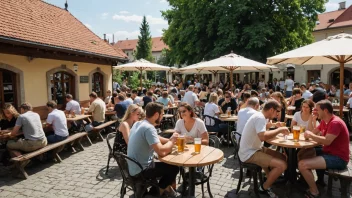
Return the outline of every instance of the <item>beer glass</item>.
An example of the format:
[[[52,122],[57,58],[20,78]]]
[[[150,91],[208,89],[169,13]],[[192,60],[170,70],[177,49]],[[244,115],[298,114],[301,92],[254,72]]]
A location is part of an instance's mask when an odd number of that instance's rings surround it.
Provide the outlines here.
[[[195,153],[198,153],[196,154],[200,153],[201,147],[201,138],[194,138]]]
[[[183,136],[179,136],[178,138],[177,136],[177,141],[178,153],[180,153],[184,152],[185,144],[185,137]]]
[[[293,133],[293,140],[294,142],[298,142],[300,134],[300,130],[301,130],[300,126],[296,126],[298,125],[294,126],[293,127],[293,131],[292,129]]]
[[[302,125],[300,127],[300,133],[305,133],[306,129],[306,126]]]

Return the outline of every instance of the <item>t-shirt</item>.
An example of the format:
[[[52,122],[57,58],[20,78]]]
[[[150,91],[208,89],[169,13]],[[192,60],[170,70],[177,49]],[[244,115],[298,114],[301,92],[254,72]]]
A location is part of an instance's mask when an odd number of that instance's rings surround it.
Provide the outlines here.
[[[116,112],[116,116],[121,119],[122,119],[125,114],[126,111],[128,107],[127,103],[126,103],[123,101],[119,102],[119,103],[115,105],[114,110]]]
[[[144,101],[143,108],[145,108],[145,106],[149,103],[153,101],[151,97],[148,96],[144,96],[146,97],[143,97],[143,103]]]
[[[0,124],[1,130],[7,130],[5,129],[13,128],[15,126],[17,118],[13,117],[9,122],[5,117],[5,119],[1,119]]]
[[[257,112],[251,116],[245,125],[245,126],[242,133],[242,137],[240,143],[240,149],[238,154],[242,162],[244,162],[248,160],[253,154],[259,150],[261,150],[262,144],[261,140],[259,139],[258,134],[266,131],[266,126],[267,122],[264,116],[261,112]]]
[[[94,121],[99,122],[104,122],[105,120],[106,105],[105,105],[104,101],[99,98],[98,98],[94,100],[89,108],[88,112],[92,112],[92,114]]]
[[[286,79],[285,83],[286,87],[286,91],[292,91],[294,86],[294,81],[290,79]]]
[[[190,91],[189,91],[187,92],[186,92],[183,98],[183,102],[185,102],[189,104],[190,106],[194,108],[195,106],[195,102],[200,100],[198,99],[197,95],[194,92]]]
[[[238,133],[242,134],[243,130],[245,126],[245,125],[251,116],[258,112],[254,109],[250,107],[248,107],[241,109],[238,113],[237,130]]]
[[[159,97],[156,102],[159,102],[163,104],[164,106],[168,106],[168,104],[170,100],[171,99],[167,98]]]
[[[314,95],[308,90],[304,90],[306,91],[302,93],[302,97],[305,99],[308,99]]]
[[[261,81],[260,81],[258,85],[259,88],[265,88],[265,82]]]
[[[352,90],[348,89],[344,91],[344,95],[349,95],[352,91]]]
[[[303,121],[301,116],[301,112],[299,111],[300,112],[296,112],[293,117],[293,121],[296,121],[298,126],[302,126],[300,125],[306,126],[307,129],[308,127],[308,123],[309,125],[308,119],[307,121]]]
[[[77,101],[73,100],[69,101],[66,105],[65,111],[66,110],[71,112],[72,111],[77,115],[81,115],[81,109],[80,105]]]
[[[284,89],[285,83],[285,81],[280,81],[279,83],[280,89]]]
[[[143,166],[143,170],[147,168],[153,160],[153,155],[154,151],[152,145],[159,143],[160,141],[155,127],[146,120],[136,122],[133,126],[130,131],[129,142],[128,144],[133,146],[128,146],[127,151],[127,156],[139,162]],[[141,172],[140,168],[132,162],[128,161],[129,172],[132,176],[136,175]]]
[[[51,124],[54,130],[54,133],[59,136],[66,137],[69,135],[67,125],[67,120],[64,112],[56,109],[55,109],[50,113],[48,115],[46,123]]]
[[[133,104],[133,100],[130,98],[125,99],[124,101],[127,105],[128,106]]]
[[[104,101],[107,105],[110,101],[112,97],[113,96],[107,96],[104,100]]]
[[[217,117],[217,115],[216,114],[220,112],[220,111],[217,105],[212,102],[210,104],[209,102],[205,104],[204,113],[204,115],[207,115],[213,117]],[[205,119],[205,123],[209,126],[213,126],[215,124],[213,119],[211,119],[207,117]]]
[[[24,135],[25,139],[32,140],[43,140],[45,137],[45,133],[44,133],[41,121],[39,114],[36,113],[31,111],[28,111],[22,114],[18,117],[15,125],[21,127]]]
[[[296,107],[295,110],[295,112],[297,112],[301,110],[301,107],[303,100],[304,102],[304,98],[300,98],[300,99],[295,100],[294,106]]]
[[[323,153],[324,153],[340,157],[342,159],[347,162],[349,161],[349,133],[346,125],[344,121],[338,117],[334,115],[328,123],[322,120],[317,128],[320,132],[321,132],[322,136],[326,136],[327,134],[331,134],[337,136],[332,143],[328,146],[323,145]]]
[[[350,108],[352,108],[352,97],[350,98],[349,98],[347,103],[348,103]]]
[[[201,119],[197,118],[193,118],[195,119],[195,122],[191,130],[189,131],[185,128],[184,121],[183,119],[179,119],[176,123],[175,127],[175,131],[181,135],[190,136],[194,138],[201,138],[201,135],[205,132],[207,132],[207,130],[204,123]]]
[[[141,100],[141,98],[137,96],[136,96],[134,100],[133,99],[133,104],[139,104]]]

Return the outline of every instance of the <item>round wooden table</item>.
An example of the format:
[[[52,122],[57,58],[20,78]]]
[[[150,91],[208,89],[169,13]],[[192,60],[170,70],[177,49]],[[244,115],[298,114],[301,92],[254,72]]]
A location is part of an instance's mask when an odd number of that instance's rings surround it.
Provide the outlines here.
[[[289,182],[294,183],[296,182],[297,178],[296,167],[297,169],[297,152],[296,154],[297,149],[304,149],[311,148],[315,147],[319,145],[318,143],[310,139],[305,141],[304,134],[300,134],[300,137],[298,142],[294,142],[293,139],[293,134],[291,133],[287,136],[287,140],[285,140],[284,136],[281,134],[277,135],[276,137],[266,141],[267,143],[285,148],[287,148],[288,152],[288,160],[287,165],[288,167],[286,173],[285,171],[285,176],[288,180]]]
[[[228,122],[228,132],[227,136],[228,148],[230,144],[230,138],[231,128],[230,123],[232,122],[236,122],[238,120],[238,116],[234,115],[229,116],[226,114],[221,114],[219,117],[220,120],[224,122]]]
[[[192,144],[187,144],[185,150],[186,151],[182,153],[178,153],[176,148],[168,155],[162,158],[159,158],[160,161],[169,164],[177,166],[188,167],[189,167],[189,196],[194,197],[195,195],[195,171],[196,167],[202,167],[208,165],[214,164],[222,160],[224,156],[224,153],[219,149],[212,147],[202,145],[201,147],[201,151],[199,154],[195,154],[194,151],[194,145]]]

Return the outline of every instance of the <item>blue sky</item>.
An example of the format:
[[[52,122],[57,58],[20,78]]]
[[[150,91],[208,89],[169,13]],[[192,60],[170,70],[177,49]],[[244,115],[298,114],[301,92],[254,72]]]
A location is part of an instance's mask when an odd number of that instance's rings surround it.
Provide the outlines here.
[[[111,42],[113,33],[115,36],[115,42],[118,40],[125,40],[126,38],[133,39],[137,39],[139,32],[139,28],[143,15],[146,15],[149,23],[152,36],[154,37],[162,35],[162,29],[168,28],[167,21],[164,21],[161,15],[161,10],[167,10],[169,7],[167,0],[68,0],[68,10],[77,18],[96,34],[101,37],[106,33]],[[330,11],[337,10],[339,6],[338,3],[344,0],[330,0],[326,5],[326,11]],[[44,0],[47,2],[63,8],[66,0]],[[347,7],[352,4],[352,0],[346,0]]]

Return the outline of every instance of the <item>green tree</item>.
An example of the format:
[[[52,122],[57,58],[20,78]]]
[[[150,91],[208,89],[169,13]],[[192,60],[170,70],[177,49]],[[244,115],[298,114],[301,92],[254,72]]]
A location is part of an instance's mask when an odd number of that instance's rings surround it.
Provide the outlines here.
[[[142,58],[149,61],[154,62],[154,59],[152,55],[152,42],[150,30],[149,25],[147,21],[145,16],[144,15],[143,20],[140,29],[140,35],[138,36],[138,40],[136,52],[135,56],[137,60],[142,59]]]
[[[212,59],[231,52],[231,49],[236,53],[258,61],[265,62],[266,58],[313,42],[313,37],[311,33],[315,26],[317,19],[317,14],[324,11],[327,0],[237,0],[168,0],[172,9],[162,12],[163,17],[169,22],[169,28],[164,31],[163,40],[171,49],[170,59],[179,64],[187,63],[191,64],[206,60]]]

